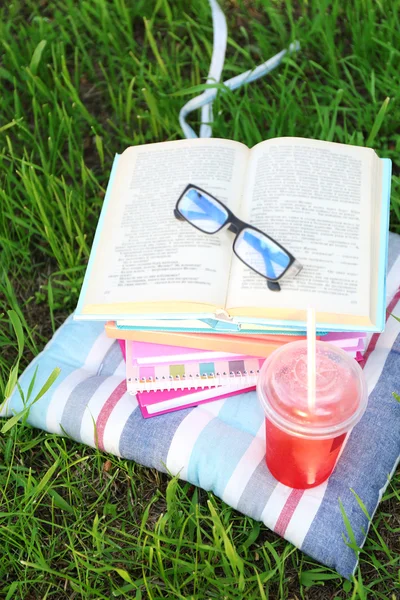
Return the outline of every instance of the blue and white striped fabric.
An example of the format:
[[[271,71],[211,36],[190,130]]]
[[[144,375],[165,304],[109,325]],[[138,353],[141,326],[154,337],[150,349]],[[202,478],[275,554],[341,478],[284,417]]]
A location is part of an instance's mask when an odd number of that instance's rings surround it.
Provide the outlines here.
[[[400,387],[400,324],[388,312],[400,315],[400,238],[392,235],[390,239],[389,268],[387,283],[388,318],[385,332],[370,339],[364,369],[369,388],[369,403],[366,413],[351,435],[336,469],[328,482],[307,491],[294,490],[279,483],[271,476],[264,461],[265,439],[262,412],[254,392],[149,419],[143,419],[135,399],[126,392],[123,361],[118,344],[105,336],[102,323],[67,320],[39,356],[33,361],[20,378],[20,386],[26,393],[36,367],[38,371],[32,398],[37,393],[55,367],[61,367],[61,374],[51,389],[30,409],[29,424],[51,432],[65,433],[76,440],[162,471],[166,470],[190,482],[214,493],[237,510],[260,521],[314,558],[349,578],[357,564],[357,556],[342,538],[347,535],[339,507],[340,498],[353,530],[358,546],[362,546],[369,523],[351,490],[355,490],[372,516],[400,457],[400,406],[391,393]],[[8,416],[22,408],[19,392],[15,391],[2,409],[1,416]]]

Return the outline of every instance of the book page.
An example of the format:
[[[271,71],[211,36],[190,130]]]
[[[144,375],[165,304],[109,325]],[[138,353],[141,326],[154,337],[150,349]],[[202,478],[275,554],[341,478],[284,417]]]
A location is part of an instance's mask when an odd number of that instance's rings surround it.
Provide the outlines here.
[[[369,149],[298,138],[280,138],[258,144],[251,152],[245,190],[240,215],[243,220],[254,225],[278,241],[303,265],[303,269],[297,277],[281,280],[281,292],[271,292],[267,287],[265,279],[252,272],[235,257],[233,262],[227,307],[256,307],[261,310],[276,309],[303,310],[312,305],[320,312],[365,316],[370,313],[372,183],[375,153]]]
[[[173,213],[178,197],[189,183],[197,185],[227,204],[233,211],[237,211],[242,190],[249,151],[243,144],[226,140],[212,139],[208,140],[196,139],[153,144],[129,148],[120,156],[110,198],[107,204],[84,303],[88,312],[92,309],[87,305],[116,304],[125,304],[146,303],[191,302],[223,306],[225,302],[232,249],[232,235],[225,231],[212,235],[202,233],[186,222],[177,220]]]

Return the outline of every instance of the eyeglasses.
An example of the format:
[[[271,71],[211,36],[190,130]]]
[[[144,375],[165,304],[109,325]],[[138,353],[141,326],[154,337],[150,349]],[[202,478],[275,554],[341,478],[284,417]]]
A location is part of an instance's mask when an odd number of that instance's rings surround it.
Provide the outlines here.
[[[174,211],[175,217],[180,220],[185,220],[197,229],[207,234],[215,234],[228,224],[228,230],[236,234],[233,244],[233,250],[237,257],[252,270],[267,279],[268,288],[274,291],[280,291],[279,280],[288,275],[296,276],[301,270],[302,266],[293,255],[271,237],[255,227],[240,220],[231,212],[229,208],[209,193],[194,185],[190,184],[184,189],[177,202]]]

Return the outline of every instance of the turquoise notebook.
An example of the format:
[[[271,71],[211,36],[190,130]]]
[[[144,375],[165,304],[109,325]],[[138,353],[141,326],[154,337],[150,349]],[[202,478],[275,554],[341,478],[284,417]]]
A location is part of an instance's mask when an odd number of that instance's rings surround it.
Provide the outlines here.
[[[306,335],[306,331],[301,329],[285,330],[276,330],[269,328],[261,328],[256,325],[252,328],[245,324],[221,321],[214,319],[200,319],[195,322],[188,320],[186,325],[184,320],[175,321],[168,319],[163,320],[161,319],[156,322],[152,321],[152,325],[146,324],[146,320],[139,321],[134,326],[133,324],[127,325],[116,323],[117,328],[122,330],[129,330],[150,331],[155,330],[175,332],[181,332],[188,331],[196,333],[235,334],[251,335],[255,334],[296,335]]]

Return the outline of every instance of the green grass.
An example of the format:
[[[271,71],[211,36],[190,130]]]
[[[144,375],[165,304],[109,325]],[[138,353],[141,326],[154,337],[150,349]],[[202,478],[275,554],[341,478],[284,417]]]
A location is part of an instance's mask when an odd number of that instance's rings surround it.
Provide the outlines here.
[[[177,118],[180,106],[193,95],[189,89],[205,82],[211,53],[212,29],[207,0],[115,0],[53,1],[15,0],[0,7],[0,266],[0,392],[2,396],[18,353],[18,344],[7,309],[14,309],[22,324],[25,343],[20,362],[21,368],[29,363],[76,304],[114,153],[130,145],[182,137]],[[315,563],[258,524],[234,511],[211,495],[129,462],[110,457],[78,444],[18,424],[0,437],[0,597],[9,599],[64,598],[228,598],[310,598],[400,598],[400,478],[397,474],[385,495],[361,557],[361,568],[351,584]],[[258,64],[297,38],[303,49],[267,77],[239,91],[220,95],[215,103],[214,136],[238,139],[250,145],[273,136],[296,135],[376,147],[380,155],[392,158],[394,167],[391,230],[400,232],[399,152],[400,148],[400,1],[259,0],[254,2],[224,1],[230,33],[224,77],[228,78]]]

